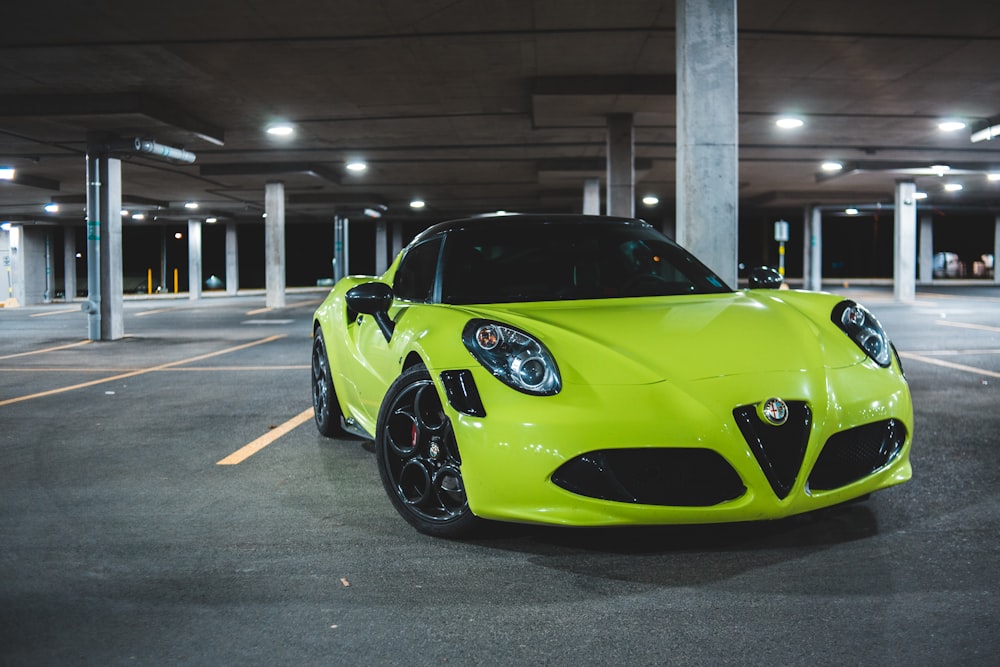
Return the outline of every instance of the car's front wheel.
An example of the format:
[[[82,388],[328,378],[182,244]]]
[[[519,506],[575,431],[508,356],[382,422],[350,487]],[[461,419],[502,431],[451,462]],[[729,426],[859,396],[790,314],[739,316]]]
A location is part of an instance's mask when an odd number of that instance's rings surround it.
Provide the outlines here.
[[[336,437],[344,434],[340,422],[341,414],[332,380],[330,365],[321,328],[317,327],[314,336],[312,351],[312,365],[311,382],[314,416],[318,431],[323,435],[329,437]]]
[[[443,410],[439,395],[424,366],[415,366],[405,371],[390,387],[380,409],[376,433],[376,453],[379,472],[390,500],[402,516],[420,532],[440,537],[463,537],[473,532],[481,522],[469,509],[461,469],[461,460],[452,425]]]

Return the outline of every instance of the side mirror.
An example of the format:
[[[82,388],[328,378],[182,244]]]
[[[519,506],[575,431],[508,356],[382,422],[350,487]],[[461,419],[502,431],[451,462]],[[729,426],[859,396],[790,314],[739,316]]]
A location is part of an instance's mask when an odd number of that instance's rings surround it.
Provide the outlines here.
[[[373,316],[387,342],[391,341],[395,323],[388,317],[388,310],[394,300],[391,288],[383,282],[368,282],[353,287],[346,293],[345,298],[349,310],[356,313],[368,314]]]
[[[752,269],[749,276],[749,285],[751,289],[776,289],[780,288],[783,282],[783,276],[776,270],[772,268],[764,266],[759,266]]]

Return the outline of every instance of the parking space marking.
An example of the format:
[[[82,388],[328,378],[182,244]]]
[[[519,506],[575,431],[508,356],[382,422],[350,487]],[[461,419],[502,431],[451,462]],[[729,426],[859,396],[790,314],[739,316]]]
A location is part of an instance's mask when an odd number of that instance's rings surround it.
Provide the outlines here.
[[[938,325],[945,326],[987,331],[1000,333],[1000,327],[993,326],[959,322],[944,320],[934,320]]]
[[[302,424],[313,418],[313,408],[308,408],[291,419],[278,426],[224,458],[218,461],[216,465],[234,465],[239,464]]]
[[[993,371],[956,363],[912,353],[906,352],[899,352],[900,357],[906,359],[930,364],[980,375],[985,375],[991,377],[1000,378],[1000,372]]]
[[[74,343],[26,352],[2,356],[0,356],[0,360],[10,359],[14,358],[34,355],[73,348],[85,345],[90,344],[91,340],[85,340]]]
[[[4,400],[0,400],[0,407],[16,403],[59,394],[125,379],[145,374],[163,370],[217,356],[245,349],[284,338],[284,334],[270,336],[262,339],[212,352],[155,366],[117,374],[113,376],[90,381],[77,384]]]
[[[82,312],[80,307],[72,307],[70,308],[66,308],[39,313],[30,314],[28,318],[35,318],[52,316],[70,313],[78,313]]]

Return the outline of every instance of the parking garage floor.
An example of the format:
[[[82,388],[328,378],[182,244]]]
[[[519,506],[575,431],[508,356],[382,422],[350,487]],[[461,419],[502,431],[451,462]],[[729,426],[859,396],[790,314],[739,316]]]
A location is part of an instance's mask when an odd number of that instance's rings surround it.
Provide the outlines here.
[[[913,481],[876,494],[866,502],[772,523],[719,526],[587,530],[501,525],[475,542],[446,541],[418,535],[396,514],[383,494],[371,446],[360,440],[326,440],[311,422],[309,380],[310,316],[322,292],[291,293],[286,308],[267,310],[262,295],[125,302],[125,340],[86,343],[86,317],[76,304],[0,309],[0,664],[689,665],[996,665],[1000,642],[1000,288],[935,286],[919,290],[916,304],[896,304],[884,288],[844,289],[876,312],[902,354],[916,406]]]

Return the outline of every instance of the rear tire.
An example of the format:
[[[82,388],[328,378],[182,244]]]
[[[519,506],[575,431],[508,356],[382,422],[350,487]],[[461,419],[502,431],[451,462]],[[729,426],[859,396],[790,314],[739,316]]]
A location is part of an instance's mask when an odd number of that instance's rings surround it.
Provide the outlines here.
[[[346,435],[341,426],[342,414],[332,381],[332,376],[330,364],[321,328],[317,327],[315,331],[312,349],[312,377],[311,381],[314,416],[318,431],[326,437],[336,437]]]
[[[461,459],[451,423],[443,410],[439,394],[424,366],[415,366],[407,370],[391,385],[381,406],[377,424],[375,445],[378,468],[385,489],[393,505],[403,518],[419,531],[432,536],[448,538],[468,537],[480,527],[483,522],[469,508],[461,472]]]

